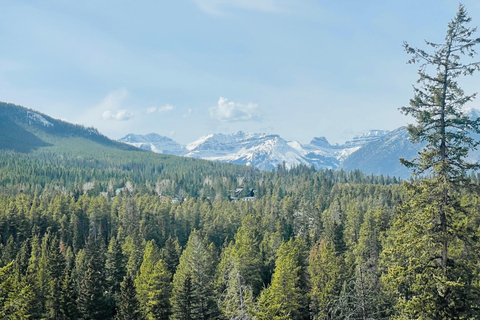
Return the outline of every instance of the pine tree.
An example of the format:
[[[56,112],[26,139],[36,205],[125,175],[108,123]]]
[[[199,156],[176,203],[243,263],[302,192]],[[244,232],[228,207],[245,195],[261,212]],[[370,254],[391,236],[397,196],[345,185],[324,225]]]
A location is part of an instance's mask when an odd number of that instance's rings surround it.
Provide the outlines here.
[[[171,280],[171,276],[167,269],[167,265],[161,259],[156,262],[148,281],[148,286],[149,290],[145,307],[146,315],[146,319],[150,320],[161,319],[168,319],[171,313],[171,307],[170,300],[172,289]]]
[[[118,309],[117,313],[115,317],[116,320],[139,320],[144,318],[141,315],[139,302],[136,296],[136,290],[134,282],[130,274],[128,274],[124,279],[121,285],[121,292],[119,301],[118,305]]]
[[[342,258],[337,255],[333,241],[324,239],[314,246],[310,252],[308,272],[310,276],[311,286],[310,296],[311,298],[311,307],[313,319],[331,319],[337,312],[335,304],[340,294],[342,282]]]
[[[275,263],[275,269],[272,281],[271,286],[263,290],[258,301],[258,306],[257,319],[262,320],[276,319],[281,320],[298,320],[309,319],[309,311],[307,271],[307,261],[305,244],[302,239],[291,240],[281,245],[278,251],[278,257]]]
[[[150,291],[149,283],[156,263],[159,260],[160,256],[159,248],[156,245],[154,240],[150,240],[146,245],[141,266],[140,267],[139,272],[135,280],[135,285],[137,289],[137,294],[143,314],[146,315],[146,308]]]
[[[126,266],[125,258],[122,252],[121,244],[113,236],[109,244],[108,250],[106,256],[105,270],[106,276],[106,282],[108,297],[109,302],[113,310],[115,305],[116,300],[118,300],[120,292],[120,285],[124,278],[126,273]]]
[[[406,186],[409,200],[400,206],[398,219],[389,231],[389,238],[383,254],[388,271],[382,278],[396,299],[400,319],[430,318],[439,319],[460,319],[472,317],[479,312],[473,308],[479,292],[476,262],[479,257],[479,249],[476,244],[478,224],[473,217],[467,215],[467,209],[460,202],[461,194],[471,189],[471,182],[467,176],[468,171],[479,168],[478,164],[473,164],[466,161],[469,152],[477,147],[480,142],[473,139],[470,133],[480,133],[480,119],[471,120],[465,112],[464,105],[475,98],[475,94],[466,95],[458,85],[457,78],[471,74],[480,69],[480,63],[472,61],[475,55],[474,47],[480,43],[480,38],[473,38],[476,28],[466,27],[470,20],[464,7],[460,5],[457,15],[449,24],[444,44],[426,42],[435,51],[431,53],[405,44],[405,50],[412,55],[411,63],[420,63],[418,86],[408,107],[401,108],[402,112],[415,118],[418,123],[407,128],[413,142],[423,142],[427,145],[412,162],[401,158],[402,163],[413,170],[419,180]]]
[[[107,303],[105,295],[105,286],[104,263],[103,253],[100,244],[89,237],[85,250],[84,261],[85,270],[79,275],[78,290],[78,298],[77,302],[80,319],[88,320],[105,319],[112,313]]]
[[[195,320],[200,320],[215,319],[218,313],[214,292],[215,258],[212,247],[207,247],[198,232],[192,232],[189,238],[186,249],[184,250],[180,259],[180,263],[174,276],[171,302],[172,306],[172,314],[171,319],[178,320],[184,320],[188,319]]]

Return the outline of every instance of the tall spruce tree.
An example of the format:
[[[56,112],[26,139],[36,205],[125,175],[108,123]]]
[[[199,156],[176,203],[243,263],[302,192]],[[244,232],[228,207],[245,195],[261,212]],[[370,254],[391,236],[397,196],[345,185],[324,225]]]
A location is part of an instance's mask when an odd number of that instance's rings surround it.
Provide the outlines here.
[[[106,256],[105,270],[106,280],[106,287],[108,303],[111,305],[111,309],[114,310],[118,301],[120,297],[120,285],[123,279],[126,274],[126,263],[125,258],[122,252],[121,244],[117,240],[115,237],[112,237],[109,244],[108,249]]]
[[[197,231],[193,231],[190,236],[185,250],[183,251],[178,268],[174,276],[171,301],[172,307],[172,314],[171,319],[178,320],[200,320],[217,319],[218,311],[214,293],[215,258],[212,246],[207,247]]]
[[[29,319],[32,315],[30,309],[35,297],[30,285],[24,285],[15,280],[14,264],[13,261],[0,269],[0,319]]]
[[[474,218],[466,214],[467,209],[460,202],[460,196],[472,186],[467,171],[479,168],[478,164],[466,162],[467,153],[477,147],[480,142],[472,139],[471,133],[480,133],[480,119],[470,119],[463,106],[475,98],[475,94],[466,95],[457,82],[458,77],[469,75],[480,69],[480,63],[474,61],[476,45],[480,44],[480,38],[474,38],[475,29],[467,26],[470,21],[464,6],[460,5],[457,15],[449,24],[444,43],[425,42],[433,49],[433,53],[404,44],[406,52],[412,56],[410,63],[420,63],[418,86],[414,87],[414,96],[408,107],[401,108],[402,113],[415,117],[416,123],[407,127],[412,142],[424,142],[425,146],[417,158],[410,161],[401,158],[400,162],[412,169],[418,180],[407,185],[408,200],[401,206],[398,219],[389,232],[389,238],[383,254],[389,271],[382,278],[396,298],[400,319],[463,319],[478,316],[478,271],[475,263],[479,256],[479,249],[476,243],[478,224]]]
[[[108,318],[111,314],[105,295],[105,290],[104,257],[99,241],[96,241],[91,238],[89,238],[86,246],[84,260],[85,258],[85,271],[80,276],[78,284],[78,297],[77,302],[80,319],[88,320],[92,320],[96,319],[101,320]]]
[[[292,238],[287,242],[282,244],[278,250],[278,257],[275,263],[275,269],[271,285],[262,291],[258,301],[257,319],[262,320],[276,319],[279,320],[302,320],[309,319],[309,302],[308,295],[309,287],[307,273],[307,256],[306,247],[304,241],[299,238],[295,240]]]
[[[310,293],[311,302],[310,309],[312,314],[312,318],[316,320],[329,319],[333,318],[338,313],[335,307],[335,303],[339,296],[341,288],[342,276],[342,270],[343,258],[337,255],[333,241],[327,239],[323,239],[318,244],[314,245],[310,252],[308,270],[310,277],[311,288]]]
[[[171,276],[164,261],[160,259],[156,262],[149,279],[148,284],[149,291],[147,299],[145,311],[146,311],[146,319],[150,320],[161,319],[167,319],[171,313],[171,308],[170,299],[172,288],[171,281]]]
[[[136,290],[134,282],[130,273],[124,279],[121,285],[121,294],[119,300],[119,304],[118,311],[115,317],[116,320],[139,320],[143,319],[140,310],[140,305],[138,300],[136,296]]]

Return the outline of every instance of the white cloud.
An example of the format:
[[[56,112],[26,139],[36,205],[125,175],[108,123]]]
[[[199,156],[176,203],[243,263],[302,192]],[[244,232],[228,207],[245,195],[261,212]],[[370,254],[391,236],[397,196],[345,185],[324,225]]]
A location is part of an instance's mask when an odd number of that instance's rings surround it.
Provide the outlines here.
[[[167,105],[159,107],[158,110],[158,112],[167,112],[173,110],[175,107],[169,104],[167,104]]]
[[[195,0],[200,9],[208,13],[213,14],[222,14],[224,9],[230,7],[234,7],[252,10],[268,12],[275,12],[280,11],[280,0]]]
[[[155,107],[151,107],[147,108],[147,112],[148,114],[153,113],[157,110],[157,107],[153,106]]]
[[[257,104],[250,103],[246,104],[242,104],[229,101],[226,98],[220,97],[216,106],[209,108],[211,118],[214,119],[225,122],[231,122],[248,121],[253,120],[260,121],[262,117],[261,116],[259,108]]]
[[[175,107],[169,104],[166,104],[166,105],[159,107],[153,106],[149,108],[147,108],[147,113],[150,114],[155,112],[158,111],[159,113],[171,111],[171,110],[175,109]]]
[[[108,110],[102,114],[102,118],[105,120],[109,120],[126,121],[131,119],[132,117],[133,119],[134,114],[125,110],[121,110],[113,112]]]
[[[128,95],[128,91],[125,89],[121,89],[109,93],[103,100],[95,109],[102,111],[102,119],[107,120],[126,121],[131,119],[134,115],[133,113],[128,111],[122,107],[122,102],[126,99]]]

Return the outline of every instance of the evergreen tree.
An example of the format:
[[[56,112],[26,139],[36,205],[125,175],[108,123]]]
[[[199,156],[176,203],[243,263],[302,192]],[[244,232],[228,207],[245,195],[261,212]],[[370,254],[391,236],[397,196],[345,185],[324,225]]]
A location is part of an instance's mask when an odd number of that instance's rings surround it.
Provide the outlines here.
[[[480,142],[473,139],[470,133],[480,133],[480,119],[471,120],[465,112],[464,105],[475,98],[475,94],[466,95],[458,85],[457,78],[464,75],[470,75],[480,68],[480,63],[471,61],[475,54],[474,47],[480,43],[480,39],[473,37],[476,28],[466,27],[470,20],[464,7],[460,5],[457,15],[449,24],[444,44],[426,42],[434,49],[432,54],[405,44],[405,50],[412,55],[411,63],[420,63],[418,86],[409,106],[401,108],[402,112],[415,118],[417,123],[407,127],[412,141],[427,143],[418,158],[411,161],[401,159],[402,163],[413,170],[422,180],[406,186],[409,199],[399,209],[399,217],[389,232],[389,240],[384,251],[384,258],[389,272],[382,277],[397,300],[399,319],[463,319],[479,315],[475,307],[479,291],[477,269],[474,262],[479,258],[479,249],[476,244],[478,224],[473,217],[467,215],[467,210],[460,202],[461,193],[470,189],[471,182],[467,176],[467,171],[479,168],[478,164],[471,164],[465,160],[471,150],[476,148]]]
[[[106,283],[108,295],[108,299],[113,309],[116,301],[118,300],[120,291],[120,285],[124,278],[126,273],[125,258],[122,252],[122,249],[120,244],[115,237],[111,238],[106,256],[105,270],[106,276]]]
[[[238,271],[245,284],[251,288],[255,297],[258,296],[263,286],[262,277],[263,262],[260,250],[260,219],[252,215],[248,215],[243,220],[242,225],[235,235],[235,243],[226,248],[222,255],[222,259],[219,265],[218,291],[222,292],[226,289],[227,285],[231,278],[230,273],[233,267]]]
[[[80,319],[89,320],[103,319],[108,318],[111,314],[111,310],[108,305],[105,296],[105,285],[104,262],[103,253],[98,242],[95,242],[93,239],[89,238],[85,251],[84,259],[86,260],[84,272],[80,275],[78,293],[78,298],[77,302],[80,315]]]
[[[227,270],[223,280],[226,282],[225,289],[220,293],[219,306],[225,318],[231,320],[247,320],[254,319],[255,315],[255,308],[252,291],[250,287],[246,285],[235,263],[229,265],[229,270]]]
[[[137,294],[143,314],[146,315],[146,306],[148,301],[148,297],[150,292],[150,288],[149,283],[156,263],[160,257],[160,253],[158,248],[154,240],[150,240],[146,245],[141,266],[140,267],[138,275],[135,280],[135,285],[137,289]]]
[[[24,285],[15,280],[15,275],[13,261],[0,269],[0,319],[26,319],[30,318],[32,314],[30,309],[35,297],[29,285]]]
[[[70,271],[66,268],[62,281],[62,286],[61,290],[62,294],[60,298],[60,314],[59,319],[65,320],[72,319],[78,319],[77,298],[77,284],[73,279]]]
[[[333,318],[337,312],[335,304],[340,294],[342,283],[342,258],[336,254],[333,241],[323,239],[310,250],[309,265],[308,269],[311,281],[311,289],[310,293],[311,301],[312,318],[316,320]]]
[[[382,249],[380,241],[380,232],[384,231],[377,221],[383,214],[381,209],[374,210],[370,209],[365,213],[363,222],[360,227],[358,243],[351,253],[355,260],[353,268],[354,274],[349,277],[344,283],[339,299],[335,304],[334,313],[341,319],[359,319],[388,318],[391,307],[390,301],[386,298],[383,288],[380,283],[380,273],[378,265],[379,255]]]
[[[171,280],[171,276],[167,269],[167,265],[161,259],[156,262],[151,274],[150,275],[148,281],[148,296],[145,305],[146,319],[150,320],[161,319],[168,319],[171,313],[171,307],[170,300],[172,289]]]
[[[275,269],[272,281],[271,286],[262,291],[258,303],[258,309],[257,318],[260,320],[276,319],[281,320],[298,320],[309,319],[309,312],[307,270],[307,261],[305,244],[302,239],[291,240],[281,245],[278,251],[278,257],[275,264]]]
[[[180,263],[174,276],[171,302],[172,306],[172,314],[171,318],[175,320],[202,320],[215,319],[218,314],[214,292],[215,256],[212,248],[205,245],[198,232],[192,232],[189,238],[186,249],[184,250],[180,259]]]
[[[49,280],[48,287],[48,291],[46,295],[46,309],[48,317],[52,319],[57,319],[60,317],[61,301],[63,295],[62,288],[62,277],[65,267],[65,260],[63,255],[60,251],[60,244],[58,239],[55,235],[52,239],[48,249],[49,250],[48,265]]]
[[[164,246],[161,250],[161,259],[166,263],[168,270],[172,277],[172,281],[177,268],[182,251],[182,248],[179,243],[178,239],[170,236],[166,241]]]
[[[116,320],[140,320],[144,318],[141,315],[139,302],[136,296],[136,290],[134,282],[130,274],[126,276],[121,284],[121,292],[119,301],[118,305],[118,309],[117,313],[115,317]]]

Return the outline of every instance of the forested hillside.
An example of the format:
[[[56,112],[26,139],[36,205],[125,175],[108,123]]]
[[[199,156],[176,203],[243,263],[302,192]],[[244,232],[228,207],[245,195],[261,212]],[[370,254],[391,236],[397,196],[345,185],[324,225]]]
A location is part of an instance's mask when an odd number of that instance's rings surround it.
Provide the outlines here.
[[[8,196],[1,196],[0,212],[2,299],[2,316],[15,315],[21,318],[28,314],[35,319],[107,319],[115,316],[121,319],[134,319],[133,312],[140,318],[161,319],[209,319],[256,316],[260,319],[273,319],[280,316],[295,319],[315,318],[364,314],[386,317],[391,313],[391,301],[386,298],[379,280],[382,268],[379,264],[383,235],[395,215],[394,206],[404,198],[400,186],[388,180],[377,181],[358,172],[352,175],[340,172],[322,171],[301,167],[290,171],[280,169],[259,179],[258,186],[267,190],[253,201],[231,201],[225,198],[215,200],[186,197],[186,201],[176,202],[170,197],[163,198],[154,192],[122,191],[116,197],[85,193],[80,196],[46,187],[41,194]]]

